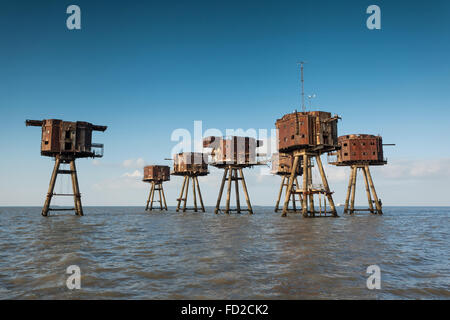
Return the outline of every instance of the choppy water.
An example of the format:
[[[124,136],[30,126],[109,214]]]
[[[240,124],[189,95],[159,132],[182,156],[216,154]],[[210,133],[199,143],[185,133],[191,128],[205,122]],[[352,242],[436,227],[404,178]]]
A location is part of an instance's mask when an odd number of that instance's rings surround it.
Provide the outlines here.
[[[384,208],[384,216],[361,215],[321,219],[305,219],[298,215],[282,218],[270,208],[256,206],[254,215],[214,215],[210,207],[207,213],[145,212],[141,207],[84,207],[85,216],[80,218],[67,213],[47,218],[40,217],[40,208],[0,208],[0,299],[64,299],[68,298],[95,299],[115,298],[150,299],[328,299],[390,299],[399,298],[450,299],[449,235],[450,208]],[[381,267],[381,290],[367,290],[366,285],[366,267],[375,263]],[[68,290],[66,286],[66,268],[71,265],[79,265],[82,275],[81,290]]]

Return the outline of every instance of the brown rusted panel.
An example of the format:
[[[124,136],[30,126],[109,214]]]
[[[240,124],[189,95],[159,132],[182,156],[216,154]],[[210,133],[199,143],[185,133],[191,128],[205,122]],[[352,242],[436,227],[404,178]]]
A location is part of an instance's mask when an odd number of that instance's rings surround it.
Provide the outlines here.
[[[93,128],[92,130],[92,125],[86,122],[77,122],[76,125],[76,140],[75,142],[76,146],[76,150],[78,150],[82,152],[91,152],[92,134]]]
[[[341,148],[337,153],[337,160],[332,164],[341,165],[363,164],[378,165],[382,165],[386,163],[383,156],[382,136],[377,136],[365,134],[352,134],[339,137],[339,144]]]
[[[272,171],[271,169],[272,174],[283,175],[287,175],[291,174],[291,170],[293,165],[294,159],[294,158],[291,154],[283,153],[277,153],[272,156]],[[297,175],[301,175],[304,173],[303,172],[301,164],[302,159],[298,164],[297,169]]]
[[[40,120],[26,120],[25,122],[27,127],[28,126],[36,126],[40,127],[42,126],[44,121]]]
[[[57,119],[50,119],[48,120],[44,120],[42,126],[41,152],[56,153],[60,151],[60,137],[61,125],[62,121]]]
[[[257,163],[257,154],[256,149],[263,145],[263,141],[248,137],[233,136],[229,137],[208,137],[203,140],[204,147],[212,148],[211,154],[212,158],[211,165],[215,166],[216,165],[230,164],[235,165],[253,165]]]
[[[76,123],[72,122],[62,122],[61,131],[61,151],[67,153],[75,153],[77,149],[76,148],[76,139],[77,127]]]
[[[197,175],[204,175],[208,174],[208,166],[207,159],[208,155],[204,153],[196,152],[184,152],[186,153],[181,153],[173,155],[174,161],[174,170],[173,174],[178,175],[190,175],[188,174]]]
[[[103,155],[92,150],[93,145],[92,140],[92,130],[102,131],[106,130],[107,126],[97,126],[87,122],[75,122],[63,121],[59,119],[46,119],[42,120],[26,120],[26,126],[36,126],[40,123],[42,124],[41,147],[41,154],[45,156],[68,155],[75,158],[88,157],[100,157]],[[103,148],[103,145],[99,144],[95,144],[96,148]]]
[[[157,165],[150,165],[145,167],[144,168],[144,174],[143,181],[149,182],[150,181],[169,181],[170,179],[170,170],[169,166]]]
[[[338,147],[337,132],[337,116],[332,117],[330,112],[314,111],[309,112],[296,112],[284,115],[282,118],[276,121],[276,127],[278,130],[278,134],[279,150],[282,152],[288,152],[293,150],[313,148],[314,147],[322,147],[328,151],[334,150]]]

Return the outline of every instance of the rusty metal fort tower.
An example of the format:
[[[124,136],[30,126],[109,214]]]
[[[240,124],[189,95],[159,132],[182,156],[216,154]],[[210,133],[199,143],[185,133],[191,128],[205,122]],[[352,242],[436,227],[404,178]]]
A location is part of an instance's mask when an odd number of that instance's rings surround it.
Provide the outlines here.
[[[160,206],[160,210],[168,210],[165,197],[163,186],[163,182],[170,180],[170,169],[168,166],[158,165],[150,165],[145,167],[144,168],[144,172],[143,181],[151,184],[150,190],[145,210],[147,211],[151,211],[155,208],[153,206],[154,202],[159,202]],[[155,192],[158,192],[159,196],[159,200],[154,200]]]
[[[283,189],[286,194],[289,184],[291,171],[294,159],[291,154],[283,153],[277,153],[272,156],[272,168],[271,173],[277,175],[281,176],[282,179],[274,211],[277,212],[279,211],[279,205],[282,197]],[[293,193],[291,198],[292,202],[292,209],[288,209],[288,211],[297,212],[295,193]],[[301,158],[298,165],[296,174],[302,176],[302,171]],[[298,178],[295,178],[293,185],[293,189],[299,188]],[[299,198],[300,204],[301,202],[300,194],[297,194]]]
[[[329,153],[328,163],[338,166],[349,166],[351,170],[345,204],[344,213],[352,214],[358,211],[368,211],[374,214],[382,214],[382,204],[376,192],[372,177],[370,171],[370,166],[379,166],[386,165],[387,161],[383,156],[383,145],[381,136],[377,136],[365,134],[352,134],[338,137],[340,149],[335,152]],[[355,209],[355,193],[358,169],[362,171],[365,183],[365,187],[369,205],[369,209]],[[373,205],[375,203],[375,209]]]
[[[57,119],[48,119],[46,120],[26,120],[26,126],[36,126],[42,128],[41,149],[41,155],[55,158],[55,163],[42,213],[43,216],[48,216],[48,211],[58,211],[73,210],[79,216],[83,216],[83,212],[75,162],[76,158],[83,158],[92,157],[94,158],[103,156],[103,144],[92,143],[92,131],[99,131],[104,132],[107,128],[107,126],[94,125],[87,122],[70,122]],[[60,194],[54,193],[55,184],[58,174],[70,174],[72,179],[72,184],[73,194]],[[50,208],[51,201],[53,196],[74,196],[74,208]],[[61,164],[70,164],[70,170],[64,170],[60,169]]]
[[[332,196],[321,160],[321,154],[336,150],[338,146],[337,135],[337,126],[338,116],[331,116],[331,113],[319,111],[303,112],[295,112],[284,116],[276,121],[276,126],[278,130],[278,144],[279,152],[289,154],[294,158],[290,174],[284,203],[282,216],[287,216],[289,200],[293,194],[299,194],[302,204],[302,213],[304,217],[314,217],[316,213],[322,214],[322,212],[316,212],[314,204],[314,195],[322,195],[328,199],[329,204],[331,211],[327,212],[327,207],[325,202],[323,214],[326,216],[330,212],[332,216],[337,216],[336,210]],[[312,169],[314,158],[322,180],[322,185],[314,186],[312,182]],[[296,183],[299,172],[297,167],[301,165],[303,176],[303,182],[301,187]]]
[[[321,154],[337,150],[338,146],[337,133],[337,122],[339,118],[337,115],[333,116],[329,112],[317,111],[306,111],[304,97],[304,87],[303,66],[304,62],[300,62],[301,70],[301,94],[302,112],[295,112],[288,114],[277,120],[275,124],[277,129],[278,137],[278,152],[283,155],[286,166],[291,173],[287,175],[284,168],[274,168],[275,172],[281,172],[284,177],[281,185],[277,203],[275,209],[277,212],[279,202],[283,188],[286,187],[282,216],[286,216],[288,212],[289,202],[292,197],[293,203],[293,211],[296,212],[295,201],[295,195],[298,195],[301,202],[303,217],[315,217],[317,213],[325,216],[329,213],[336,218],[337,213],[322,163],[321,158]],[[322,185],[313,185],[312,174],[313,160],[315,159],[322,181]],[[316,213],[314,202],[314,195],[319,195],[319,206],[320,210]],[[303,182],[301,187],[297,180],[298,175],[303,175]],[[321,196],[324,195],[324,211],[321,210]],[[331,211],[327,213],[327,208],[326,199],[327,197]]]
[[[211,137],[203,138],[203,148],[211,148],[211,156],[212,160],[209,165],[225,170],[223,176],[215,209],[216,215],[220,210],[220,204],[225,184],[228,180],[225,213],[229,213],[232,211],[239,213],[246,211],[253,215],[253,210],[251,204],[243,172],[243,168],[247,168],[262,164],[257,161],[257,156],[256,149],[264,144],[261,140],[257,140],[253,138],[236,136],[226,137]],[[241,181],[243,190],[247,205],[247,209],[242,209],[240,205],[239,186],[239,181]],[[230,209],[230,203],[232,183],[234,181],[235,190],[236,209]]]
[[[201,209],[205,213],[205,209],[198,180],[198,176],[205,176],[209,174],[208,169],[207,154],[196,152],[185,152],[183,153],[175,154],[173,159],[174,163],[174,167],[172,175],[183,176],[184,178],[179,198],[177,200],[178,202],[176,212],[180,210],[181,203],[183,202],[183,206],[182,208],[183,212],[190,210],[198,211],[197,200],[197,192],[200,203]],[[193,200],[194,208],[186,208],[190,180],[192,181]]]

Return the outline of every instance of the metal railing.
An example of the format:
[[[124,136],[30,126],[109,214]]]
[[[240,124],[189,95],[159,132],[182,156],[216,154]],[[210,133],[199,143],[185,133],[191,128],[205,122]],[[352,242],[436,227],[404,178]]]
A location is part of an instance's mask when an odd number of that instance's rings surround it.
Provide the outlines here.
[[[93,157],[103,157],[104,151],[104,144],[96,143],[92,143],[91,146],[91,152],[93,153]]]

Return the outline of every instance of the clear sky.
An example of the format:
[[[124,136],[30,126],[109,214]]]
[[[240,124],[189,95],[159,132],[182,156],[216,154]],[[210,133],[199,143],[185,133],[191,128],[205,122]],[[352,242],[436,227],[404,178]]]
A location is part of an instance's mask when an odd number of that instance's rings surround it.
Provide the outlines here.
[[[192,131],[194,120],[202,120],[204,129],[272,129],[277,118],[300,107],[299,72],[297,62],[305,59],[305,93],[317,95],[310,108],[340,114],[339,134],[356,133],[382,134],[385,143],[395,143],[396,147],[386,147],[389,165],[372,169],[377,190],[385,205],[450,205],[449,189],[450,167],[450,1],[363,0],[355,1],[135,1],[9,1],[0,2],[0,105],[2,123],[0,127],[0,205],[43,205],[53,164],[50,158],[40,156],[40,129],[25,127],[24,120],[52,118],[87,121],[109,127],[105,133],[95,133],[94,141],[105,143],[105,157],[97,161],[82,159],[77,162],[84,205],[144,205],[149,187],[139,180],[143,164],[171,164],[164,160],[176,144],[170,137],[175,128],[183,128]],[[247,170],[250,197],[255,205],[273,205],[281,178],[261,174],[261,169]],[[336,203],[345,201],[348,168],[339,169],[326,167]],[[220,173],[212,169],[211,175],[200,179],[207,205],[213,205],[217,196]],[[366,9],[371,3],[381,7],[381,30],[368,30]],[[66,8],[74,3],[81,8],[81,30],[68,30]],[[174,177],[166,186],[169,205],[174,205],[182,178]],[[365,205],[365,193],[360,179],[357,201]]]

